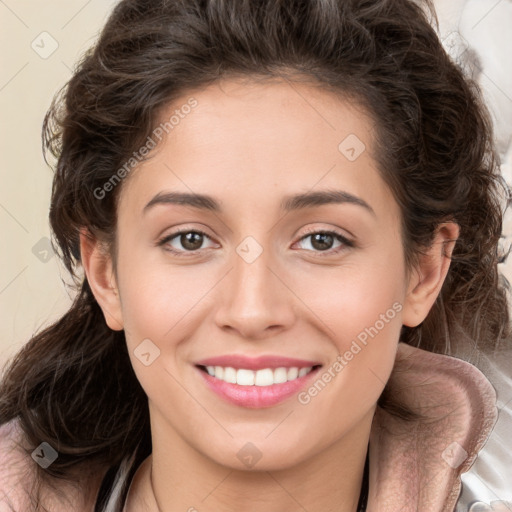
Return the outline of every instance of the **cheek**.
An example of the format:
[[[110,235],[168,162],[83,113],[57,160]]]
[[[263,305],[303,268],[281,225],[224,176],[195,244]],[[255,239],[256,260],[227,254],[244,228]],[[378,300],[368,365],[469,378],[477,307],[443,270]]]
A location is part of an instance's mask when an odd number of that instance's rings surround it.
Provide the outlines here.
[[[172,340],[174,333],[190,322],[194,315],[194,308],[207,297],[208,291],[214,287],[216,277],[208,266],[186,265],[180,266],[168,264],[158,251],[135,251],[125,253],[125,258],[119,258],[119,267],[121,301],[123,320],[126,326],[127,338],[131,333],[132,343],[136,337],[153,337],[157,340]]]
[[[394,330],[399,330],[401,318],[400,314],[404,297],[405,282],[403,268],[399,259],[387,258],[380,258],[362,258],[340,266],[322,269],[314,269],[309,272],[304,272],[300,279],[295,279],[294,290],[312,313],[311,318],[316,315],[318,324],[323,325],[327,335],[335,341],[339,350],[343,351],[348,343],[359,336],[364,341],[366,329],[376,327],[378,331],[389,331],[388,327],[392,324],[399,325]],[[287,279],[293,279],[290,274]]]
[[[183,393],[177,382],[182,380],[184,371],[183,362],[189,359],[186,341],[197,329],[204,317],[205,311],[212,307],[215,287],[220,278],[207,265],[201,268],[194,266],[173,267],[156,262],[152,264],[132,253],[119,267],[121,303],[127,347],[133,368],[141,385],[150,399],[157,402],[169,396],[181,397]],[[162,395],[163,385],[168,391]]]
[[[322,279],[318,276],[310,276],[302,281],[302,293],[308,297],[308,306],[322,322],[316,322],[330,338],[337,352],[333,357],[329,366],[322,369],[319,383],[303,395],[301,403],[310,403],[321,414],[322,407],[331,407],[332,428],[348,421],[354,421],[373,406],[381,393],[394,365],[396,350],[402,326],[402,314],[405,283],[403,261],[399,252],[386,254],[382,251],[379,258],[370,258],[339,269],[337,273]]]
[[[357,293],[357,286],[353,293],[344,296],[339,301],[339,307],[333,309],[328,323],[332,330],[331,340],[335,346],[336,352],[327,366],[321,369],[315,381],[298,396],[299,403],[304,405],[306,417],[316,418],[323,423],[326,439],[335,439],[343,433],[351,430],[372,410],[382,392],[394,366],[396,351],[402,325],[401,318],[402,303],[395,299],[397,295],[388,288],[387,293]]]

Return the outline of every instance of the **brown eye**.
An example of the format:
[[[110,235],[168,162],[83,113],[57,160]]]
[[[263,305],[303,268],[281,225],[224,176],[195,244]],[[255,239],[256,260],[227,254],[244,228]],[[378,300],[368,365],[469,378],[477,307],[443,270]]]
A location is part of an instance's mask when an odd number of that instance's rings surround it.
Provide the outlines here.
[[[322,233],[317,233],[309,236],[311,237],[311,245],[315,248],[321,251],[325,250],[330,249],[334,241],[334,237],[330,234],[321,232]]]
[[[210,237],[205,233],[199,230],[184,230],[168,235],[158,241],[158,245],[164,247],[164,249],[177,255],[186,255],[186,253],[192,253],[201,249],[205,239],[210,239]]]
[[[189,232],[187,233],[183,233],[179,235],[179,240],[182,245],[185,249],[193,251],[194,250],[200,249],[203,242],[203,235],[199,233],[195,232]]]
[[[319,253],[326,253],[325,256],[329,255],[336,254],[350,247],[354,247],[354,243],[340,233],[333,231],[312,231],[300,239],[299,243],[305,240],[310,239],[309,246],[302,249]],[[337,241],[339,245],[333,248]]]

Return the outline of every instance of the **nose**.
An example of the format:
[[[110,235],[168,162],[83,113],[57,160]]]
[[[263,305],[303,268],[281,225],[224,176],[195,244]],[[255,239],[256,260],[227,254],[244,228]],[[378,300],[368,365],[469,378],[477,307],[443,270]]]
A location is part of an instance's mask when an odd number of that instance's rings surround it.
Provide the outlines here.
[[[285,275],[278,264],[268,256],[269,250],[265,250],[252,262],[235,252],[233,259],[233,266],[224,280],[224,285],[219,292],[219,301],[215,317],[216,324],[223,330],[235,332],[238,336],[251,340],[263,339],[274,336],[280,331],[288,329],[295,320],[294,302],[297,300],[290,287],[289,278],[289,274]]]

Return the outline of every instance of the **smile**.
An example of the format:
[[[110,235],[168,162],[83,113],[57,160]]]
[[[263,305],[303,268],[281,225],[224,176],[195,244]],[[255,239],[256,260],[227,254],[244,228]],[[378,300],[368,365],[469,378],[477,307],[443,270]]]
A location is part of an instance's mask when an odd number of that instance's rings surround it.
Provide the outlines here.
[[[236,369],[232,367],[212,366],[202,367],[210,376],[228,383],[235,384],[242,386],[259,386],[264,387],[287,382],[295,380],[308,374],[313,370],[314,366],[298,368],[300,367],[279,367],[274,369],[270,368],[266,368],[255,371],[250,369]]]
[[[301,391],[314,377],[322,366],[320,361],[312,359],[301,359],[275,354],[260,355],[256,357],[235,353],[206,358],[195,362],[195,367],[203,383],[219,397],[231,404],[247,408],[259,408],[270,407],[280,403]]]

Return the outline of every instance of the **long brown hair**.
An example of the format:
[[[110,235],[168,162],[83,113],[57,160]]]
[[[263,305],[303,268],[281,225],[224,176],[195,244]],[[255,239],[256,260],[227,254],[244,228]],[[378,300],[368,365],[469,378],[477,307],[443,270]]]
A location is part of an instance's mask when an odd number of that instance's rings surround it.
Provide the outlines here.
[[[111,245],[115,237],[117,200],[123,183],[100,198],[97,193],[153,131],[160,110],[187,91],[213,83],[223,77],[236,75],[260,79],[309,80],[361,104],[375,119],[377,158],[382,176],[391,189],[402,211],[404,255],[411,266],[419,252],[430,244],[437,224],[451,218],[460,225],[460,237],[455,246],[450,269],[440,295],[426,320],[416,328],[402,328],[401,341],[432,351],[453,354],[455,342],[492,350],[510,338],[506,293],[498,272],[498,244],[502,226],[504,185],[493,145],[491,119],[481,101],[478,89],[446,54],[435,30],[435,14],[429,1],[422,6],[412,0],[153,0],[123,0],[115,7],[96,45],[85,54],[68,83],[54,100],[43,122],[43,147],[56,158],[50,214],[55,246],[76,283],[78,293],[72,307],[61,319],[32,338],[8,364],[0,386],[0,425],[17,417],[32,450],[44,440],[57,450],[59,457],[45,470],[38,468],[41,479],[71,478],[75,469],[92,466],[106,472],[112,488],[120,466],[128,476],[152,450],[147,399],[131,367],[123,333],[110,330],[85,278],[80,274],[79,231],[84,228]],[[384,392],[378,404],[398,414],[408,415]],[[104,510],[110,490],[107,485],[98,510]],[[115,499],[112,510],[122,510],[122,498]],[[36,497],[33,510],[40,510]]]

